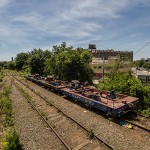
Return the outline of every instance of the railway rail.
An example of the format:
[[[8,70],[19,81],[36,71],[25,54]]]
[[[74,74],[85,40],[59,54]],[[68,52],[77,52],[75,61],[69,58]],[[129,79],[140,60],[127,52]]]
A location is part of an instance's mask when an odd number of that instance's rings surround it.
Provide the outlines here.
[[[125,121],[127,123],[137,127],[147,132],[150,132],[150,129],[143,126],[141,125],[139,123],[137,124],[136,121],[134,121],[134,118],[133,121],[130,121],[131,120],[125,119]],[[137,116],[139,116],[142,121],[142,118],[145,118],[146,120],[149,120],[149,121],[146,122],[150,122],[149,117],[139,114],[135,112]],[[145,123],[145,120],[144,123]],[[141,118],[141,117],[143,117]]]
[[[52,103],[51,104],[52,106],[58,110],[65,116],[75,123],[79,126],[84,130],[87,132],[88,132],[88,129],[74,119],[72,118],[68,115],[55,105]],[[26,84],[24,83],[20,80],[14,76],[13,77],[27,88],[34,93],[44,100],[46,103],[47,101],[48,100],[39,93],[34,90]],[[100,144],[101,142],[103,146],[108,149],[113,150],[114,148],[109,144],[103,141],[98,135],[94,134],[93,133],[93,138],[94,138],[100,142]],[[40,112],[39,112],[42,117],[47,124],[49,124],[46,120],[42,115]],[[29,103],[30,101],[32,105],[34,105],[30,100]],[[35,108],[36,110],[36,106],[32,106]],[[62,138],[58,135],[60,139]],[[68,146],[67,146],[68,148],[70,147]],[[36,111],[38,111],[37,109]]]
[[[150,129],[147,128],[141,125],[134,122],[135,121],[130,121],[126,119],[122,119],[124,118],[121,119],[124,120],[125,123],[130,124],[139,128],[147,132],[150,132]],[[45,98],[40,95],[40,94],[35,91],[34,91],[28,86],[24,83],[15,77],[18,81],[19,81],[24,85],[37,94],[42,98],[46,100]],[[144,117],[148,119],[150,118],[148,117],[147,117],[137,113],[138,112],[133,112],[142,117]],[[54,106],[54,107],[58,108],[55,106]],[[63,111],[62,113],[64,113]],[[66,115],[66,114],[65,113],[65,115]],[[121,120],[120,120],[120,121],[121,121]]]
[[[136,112],[134,112],[136,115],[147,119],[150,119],[150,117],[148,116],[143,115]]]
[[[37,112],[42,119],[47,125],[55,134],[60,140],[63,144],[68,150],[72,150],[71,149],[65,142],[57,133],[53,127],[48,123],[41,113],[31,101],[25,94],[18,85],[14,82],[13,83],[24,97],[26,98],[31,105],[33,109]]]
[[[148,129],[140,125],[138,125],[138,124],[131,121],[125,120],[125,122],[126,122],[141,129],[147,132],[150,132],[150,129]]]

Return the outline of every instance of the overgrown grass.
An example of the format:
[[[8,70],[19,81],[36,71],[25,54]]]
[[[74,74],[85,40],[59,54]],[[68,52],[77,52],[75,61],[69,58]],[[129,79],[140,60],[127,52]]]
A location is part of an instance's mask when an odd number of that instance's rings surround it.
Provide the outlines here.
[[[30,95],[28,94],[30,93],[25,92],[24,89],[20,88],[19,89],[23,94],[24,92],[24,95],[28,100],[29,101],[32,99]]]
[[[87,135],[89,139],[91,139],[95,136],[94,135],[93,129],[89,128],[87,131]]]
[[[21,147],[19,140],[19,135],[15,130],[12,125],[13,125],[12,109],[12,105],[11,100],[9,96],[10,92],[10,87],[4,87],[3,91],[2,92],[1,94],[0,92],[0,114],[4,116],[5,119],[4,120],[2,124],[5,129],[6,133],[7,132],[4,138],[3,143],[3,150],[21,150],[22,145]]]
[[[144,110],[143,109],[142,114],[149,117],[150,115],[150,108],[146,109],[148,110]]]
[[[46,100],[46,104],[50,106],[52,106],[52,103],[50,101]]]
[[[150,115],[150,103],[149,102],[145,102],[143,101],[139,103],[136,108],[136,111],[139,113],[149,117]]]
[[[3,149],[6,150],[22,150],[22,145],[20,143],[19,138],[19,134],[13,129],[11,129],[6,135],[4,139],[3,145]]]
[[[2,71],[0,69],[0,82],[2,82],[4,77],[4,75]]]
[[[12,109],[11,100],[9,96],[10,91],[10,87],[5,87],[3,90],[3,91],[0,96],[0,110],[1,114],[4,114],[5,116],[5,120],[4,125],[7,126],[12,126],[13,124],[12,113]]]
[[[143,109],[138,109],[137,112],[144,115],[148,117],[150,117],[150,108],[149,108],[142,110]]]

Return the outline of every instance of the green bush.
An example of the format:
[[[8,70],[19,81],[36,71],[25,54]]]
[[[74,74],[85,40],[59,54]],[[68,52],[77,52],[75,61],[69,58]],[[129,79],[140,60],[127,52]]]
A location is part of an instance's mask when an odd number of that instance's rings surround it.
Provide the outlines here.
[[[132,96],[138,97],[140,101],[139,102],[137,106],[137,111],[140,113],[149,114],[150,102],[150,88],[149,86],[145,86],[141,83],[142,82],[128,73],[130,72],[127,72],[123,73],[118,73],[114,74],[110,79],[110,77],[106,77],[104,78],[104,82],[100,82],[98,86],[100,89],[109,90],[107,91],[113,90],[118,93],[120,93]]]
[[[146,116],[150,116],[150,108],[146,109],[148,110],[144,110],[143,109],[142,114]]]
[[[3,143],[4,149],[5,150],[22,150],[22,146],[19,141],[19,134],[13,129],[12,128],[8,134],[7,134]]]

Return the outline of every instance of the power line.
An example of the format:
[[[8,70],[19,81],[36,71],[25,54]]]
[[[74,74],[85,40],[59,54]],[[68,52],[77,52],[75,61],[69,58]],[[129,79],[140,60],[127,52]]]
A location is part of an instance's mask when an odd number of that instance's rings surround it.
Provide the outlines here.
[[[148,42],[143,46],[139,49],[139,50],[134,53],[134,56],[136,54],[149,44],[150,44],[150,42]]]

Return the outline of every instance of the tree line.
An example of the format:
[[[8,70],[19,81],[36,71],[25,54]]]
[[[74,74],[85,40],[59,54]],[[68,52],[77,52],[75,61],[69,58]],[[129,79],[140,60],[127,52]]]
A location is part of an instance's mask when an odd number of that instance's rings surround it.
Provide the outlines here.
[[[87,81],[92,84],[92,78],[94,74],[92,69],[90,65],[90,63],[92,60],[92,54],[87,50],[79,48],[73,49],[73,47],[71,46],[67,46],[65,42],[64,42],[60,45],[53,46],[52,51],[39,49],[34,49],[29,52],[25,53],[24,52],[20,53],[18,53],[16,57],[14,62],[11,62],[7,63],[6,68],[11,69],[15,69],[18,71],[24,71],[31,74],[39,74],[43,76],[51,75],[52,76],[56,79],[72,81],[70,80],[78,80],[83,82]]]
[[[134,61],[134,66],[138,68],[136,69],[141,68],[145,68],[146,70],[150,69],[150,62],[148,61],[141,60],[138,60]]]

